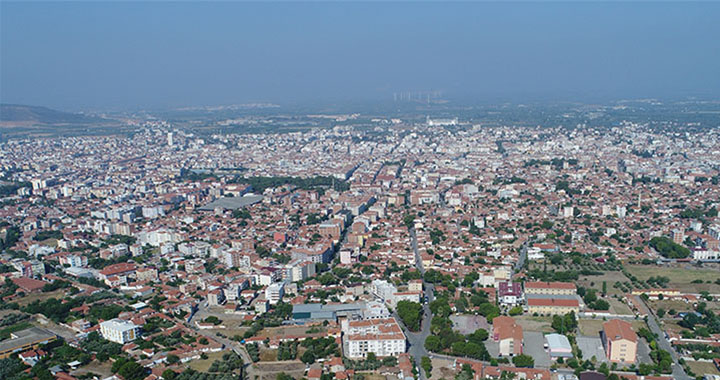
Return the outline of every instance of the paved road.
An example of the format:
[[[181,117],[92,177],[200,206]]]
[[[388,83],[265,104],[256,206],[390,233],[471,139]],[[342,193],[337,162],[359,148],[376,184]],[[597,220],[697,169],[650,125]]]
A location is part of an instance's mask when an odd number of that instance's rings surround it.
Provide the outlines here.
[[[514,268],[514,272],[516,273],[520,272],[524,265],[525,261],[527,257],[527,252],[529,243],[528,239],[523,245],[520,252],[518,260]]]
[[[417,332],[411,332],[406,328],[399,317],[395,315],[396,318],[400,323],[407,337],[410,346],[408,352],[414,360],[419,371],[419,376],[421,380],[425,380],[426,376],[421,366],[421,358],[424,356],[430,356],[429,352],[425,349],[424,344],[425,340],[430,334],[430,328],[432,317],[432,313],[428,304],[434,300],[434,285],[426,282],[423,280],[424,296],[427,297],[428,302],[423,304],[423,318],[421,324],[421,331]],[[410,231],[412,248],[415,254],[416,267],[419,272],[424,275],[425,271],[422,262],[418,249],[417,238],[414,227]]]
[[[634,296],[636,301],[648,316],[647,323],[651,331],[656,334],[658,337],[657,341],[660,348],[670,353],[673,361],[672,371],[673,378],[677,380],[691,380],[692,378],[686,374],[682,366],[678,364],[677,353],[667,339],[664,332],[659,326],[654,315],[644,302],[640,296]]]

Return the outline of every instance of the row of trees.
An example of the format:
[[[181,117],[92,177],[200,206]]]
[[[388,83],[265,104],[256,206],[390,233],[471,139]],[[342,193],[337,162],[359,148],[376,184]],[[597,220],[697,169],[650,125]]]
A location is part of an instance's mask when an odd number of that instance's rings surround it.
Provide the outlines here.
[[[404,300],[397,302],[397,313],[407,328],[412,331],[419,331],[421,326],[421,322],[423,314],[422,305],[418,303]]]

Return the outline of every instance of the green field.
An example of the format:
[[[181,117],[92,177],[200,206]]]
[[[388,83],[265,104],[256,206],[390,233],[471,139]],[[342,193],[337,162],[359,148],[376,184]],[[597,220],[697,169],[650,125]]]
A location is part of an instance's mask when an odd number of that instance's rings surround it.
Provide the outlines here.
[[[713,283],[705,283],[697,284],[691,282],[697,280],[708,281],[715,281],[718,277],[718,269],[696,268],[689,265],[668,267],[652,265],[626,265],[628,271],[639,279],[644,281],[651,277],[663,276],[670,279],[669,288],[676,288],[682,292],[699,293],[702,291],[707,291],[711,293],[720,293],[720,285]]]

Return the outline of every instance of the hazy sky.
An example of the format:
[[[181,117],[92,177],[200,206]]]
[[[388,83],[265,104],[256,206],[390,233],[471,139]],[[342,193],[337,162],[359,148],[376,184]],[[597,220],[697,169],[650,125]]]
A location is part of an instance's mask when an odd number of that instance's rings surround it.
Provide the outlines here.
[[[7,103],[42,105],[65,109],[174,106],[224,104],[257,101],[286,102],[366,100],[391,100],[394,91],[438,89],[451,97],[478,100],[599,100],[613,98],[698,96],[720,98],[720,3],[376,3],[154,3],[17,3],[1,1],[0,101]]]

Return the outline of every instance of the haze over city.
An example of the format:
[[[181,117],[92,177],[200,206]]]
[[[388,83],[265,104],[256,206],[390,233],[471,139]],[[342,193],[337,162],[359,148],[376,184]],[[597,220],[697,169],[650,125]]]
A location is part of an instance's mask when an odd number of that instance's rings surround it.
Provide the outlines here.
[[[714,2],[502,3],[487,2],[471,3],[345,3],[267,3],[57,2],[2,2],[1,102],[55,107],[72,110],[194,106],[265,101],[296,104],[391,100],[394,92],[441,90],[453,99],[487,102],[516,101],[601,101],[634,98],[718,97],[720,92],[719,4]]]
[[[720,380],[720,3],[704,2],[0,2],[0,380]]]

